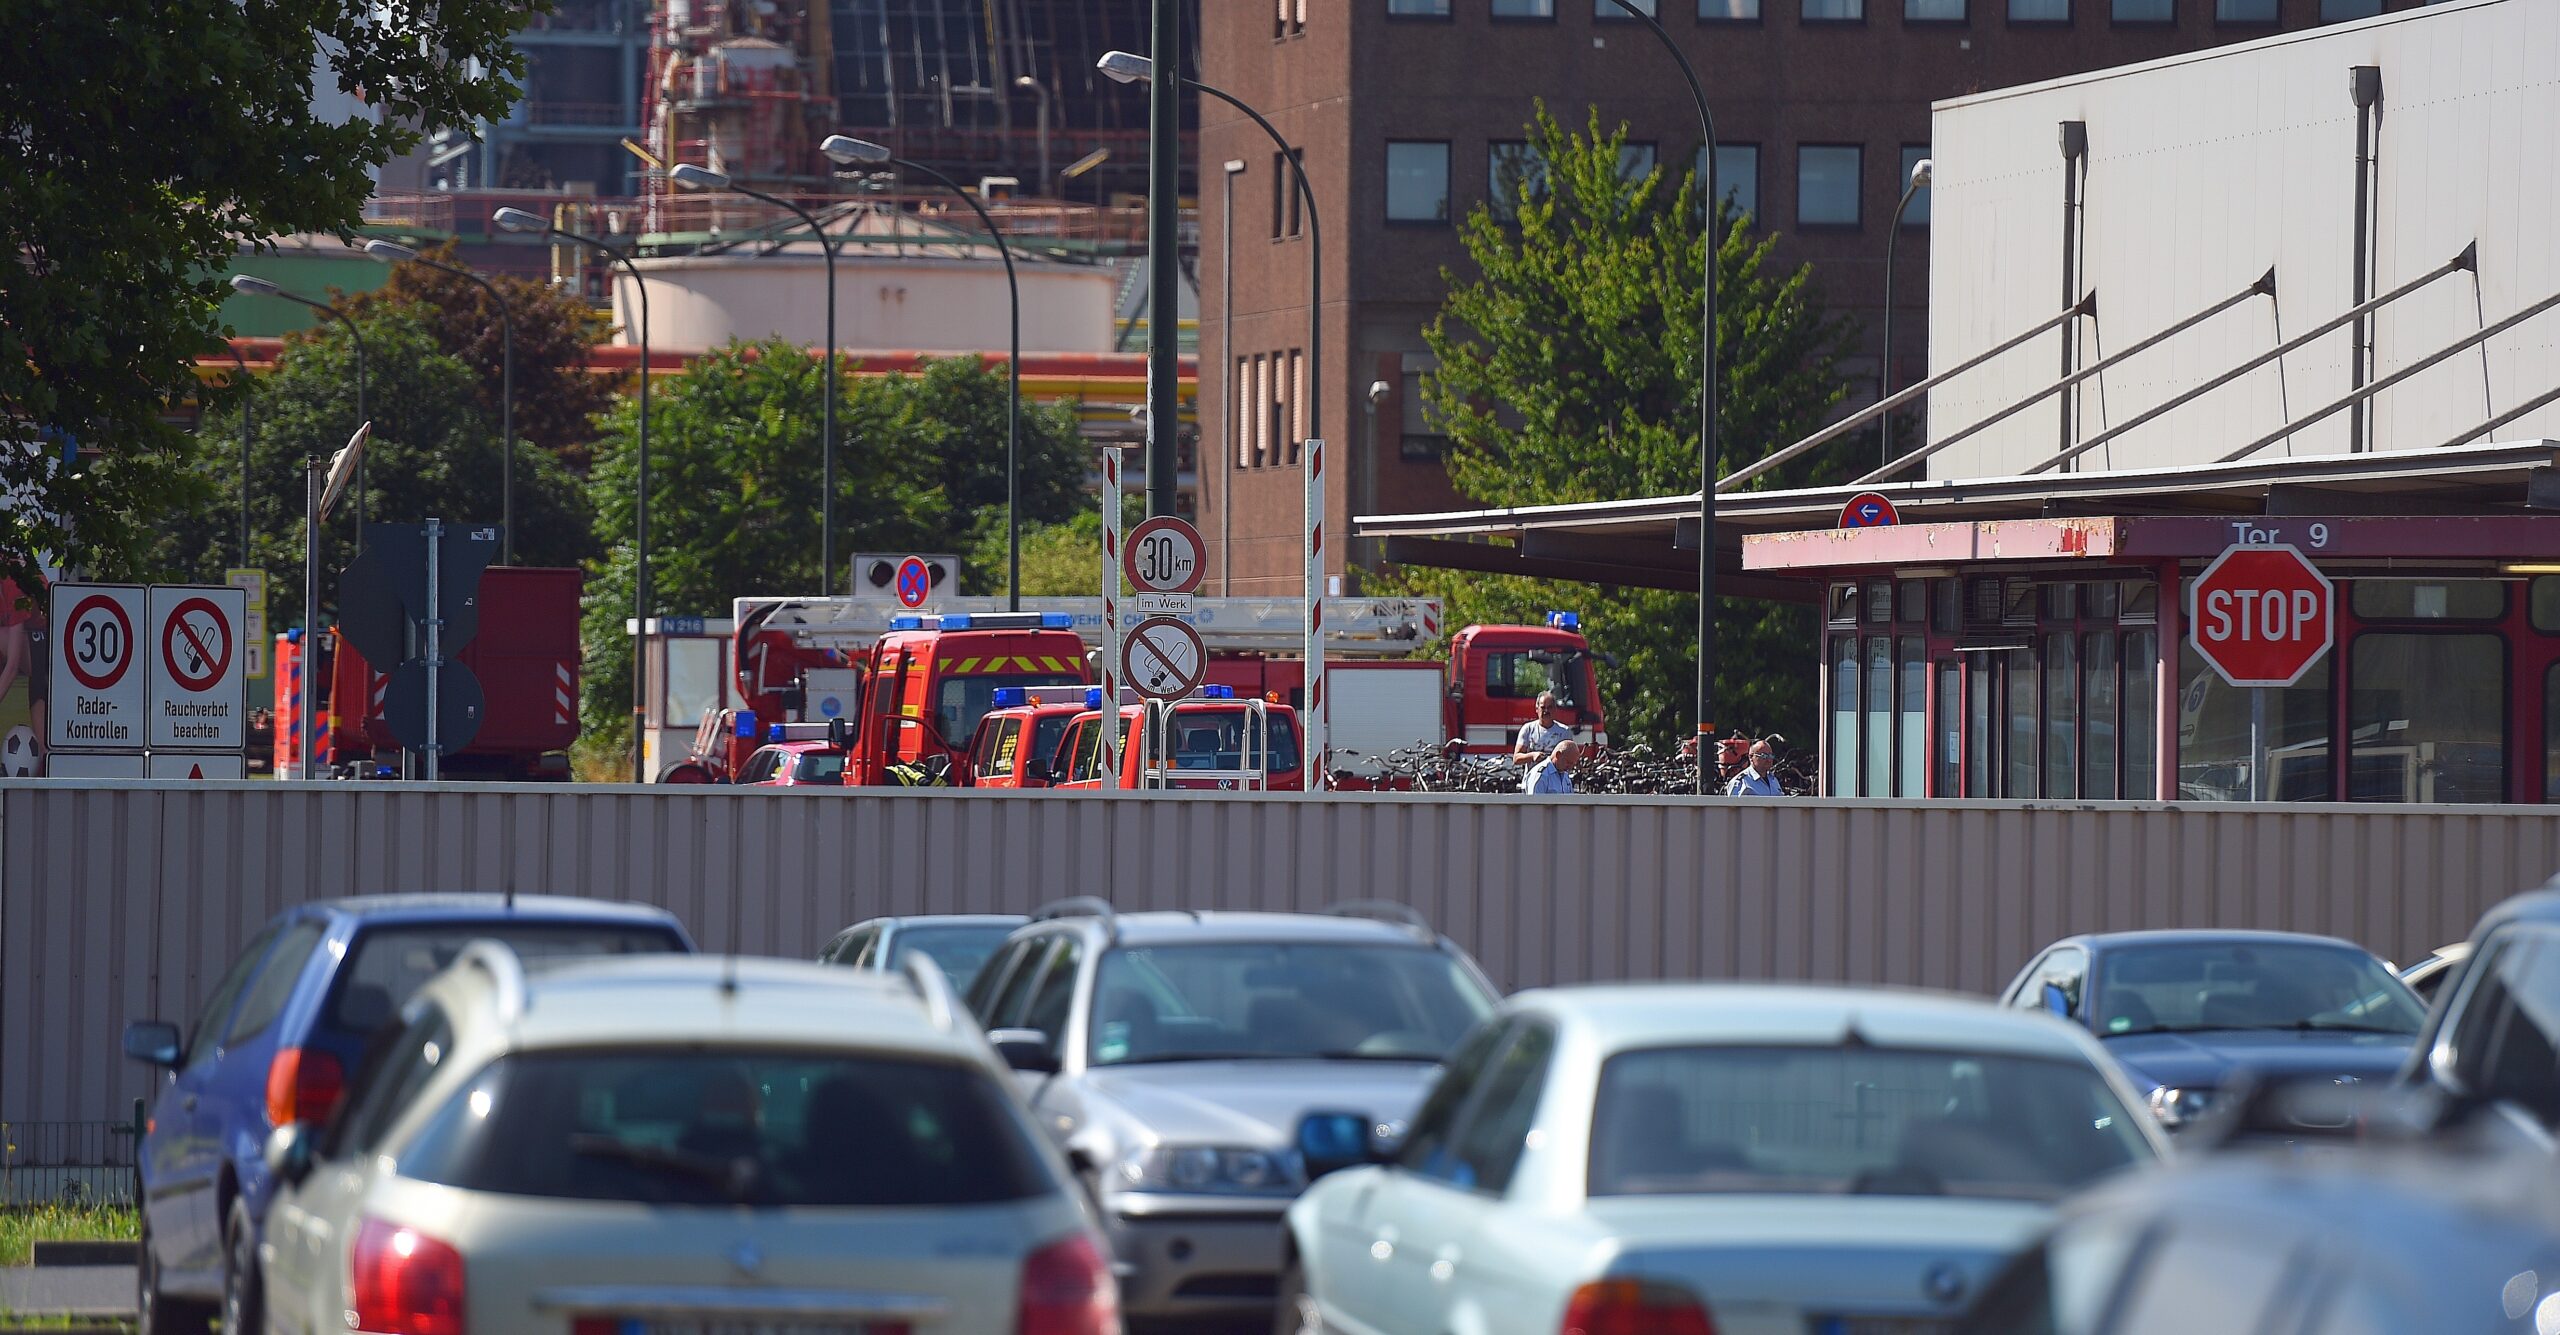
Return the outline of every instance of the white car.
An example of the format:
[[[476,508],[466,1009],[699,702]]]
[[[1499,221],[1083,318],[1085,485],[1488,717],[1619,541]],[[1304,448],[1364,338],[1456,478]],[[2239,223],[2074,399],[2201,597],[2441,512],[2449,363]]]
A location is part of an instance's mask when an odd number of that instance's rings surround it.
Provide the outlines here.
[[[1028,1123],[992,1051],[928,960],[896,975],[775,961],[674,957],[527,970],[504,946],[477,942],[412,1000],[370,1053],[340,1116],[320,1135],[282,1128],[268,1147],[281,1182],[262,1246],[267,1328],[292,1335],[680,1335],[780,1331],[808,1335],[1005,1331],[1100,1335],[1120,1330],[1116,1288],[1100,1238],[1056,1153]]]
[[[1685,1335],[1881,1335],[1940,1331],[2011,1254],[2028,1245],[2067,1192],[2164,1155],[2164,1135],[2089,1035],[2045,1016],[1927,993],[1736,985],[1628,985],[1529,992],[1511,998],[1460,1046],[1390,1163],[1344,1169],[1323,1177],[1291,1207],[1278,1330],[1378,1335],[1654,1331]],[[1332,1143],[1353,1129],[1309,1122],[1308,1143]]]

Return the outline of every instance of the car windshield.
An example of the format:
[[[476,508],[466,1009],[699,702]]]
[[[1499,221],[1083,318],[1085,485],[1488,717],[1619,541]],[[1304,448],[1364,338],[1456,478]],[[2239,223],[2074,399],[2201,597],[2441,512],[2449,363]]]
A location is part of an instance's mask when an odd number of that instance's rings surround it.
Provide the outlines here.
[[[966,991],[981,967],[1017,924],[994,923],[981,925],[956,925],[904,926],[893,935],[887,968],[902,968],[908,951],[920,952],[933,960],[956,991]]]
[[[338,1032],[362,1035],[391,1020],[398,1009],[427,980],[445,968],[474,940],[492,940],[505,944],[524,959],[578,958],[683,952],[685,945],[671,928],[659,925],[620,923],[534,923],[502,921],[441,921],[427,924],[368,927],[358,935],[325,1012],[322,1026]]]
[[[1560,708],[1580,708],[1587,697],[1588,659],[1561,651],[1520,649],[1491,652],[1486,657],[1485,691],[1490,698],[1532,700],[1541,693],[1553,692]]]
[[[969,746],[981,718],[993,708],[993,693],[1000,688],[1078,684],[1080,675],[1072,671],[1023,674],[954,675],[942,680],[936,705],[936,727],[946,747],[961,751]],[[1007,659],[1028,665],[1030,658]]]
[[[1421,945],[1233,942],[1114,949],[1102,957],[1095,985],[1090,1049],[1093,1065],[1194,1060],[1321,1058],[1437,1062],[1493,1004],[1493,998],[1461,958]]]
[[[1728,1193],[1836,1193],[1905,1196],[1978,1196],[2048,1201],[2155,1155],[2132,1115],[2093,1068],[2074,1062],[1998,1054],[1857,1046],[1683,1047],[1625,1052],[1605,1062],[1594,1109],[1589,1184],[1591,1196]]]
[[[846,766],[846,756],[839,751],[803,753],[799,758],[795,778],[797,783],[805,785],[840,785]]]
[[[2313,942],[2183,942],[2121,947],[2107,951],[2098,962],[2098,992],[2090,1026],[2102,1036],[2115,1037],[2154,1032],[2281,1029],[2351,1031],[2415,1036],[2425,1019],[2422,1005],[2382,962],[2359,949]]]
[[[393,1155],[400,1176],[475,1191],[527,1196],[669,1205],[846,1206],[948,1206],[1013,1201],[1050,1193],[1055,1185],[1004,1092],[992,1078],[963,1066],[905,1059],[785,1051],[715,1052],[689,1049],[519,1053],[496,1061],[472,1078]]]
[[[1044,765],[1064,759],[1058,755],[1059,745],[1065,734],[1073,715],[1057,714],[1038,719],[1034,734],[1030,756],[1034,765]]]
[[[1218,710],[1177,710],[1166,725],[1171,734],[1174,770],[1239,770],[1260,764],[1261,741],[1247,711],[1233,708]],[[1266,717],[1272,756],[1268,772],[1285,773],[1299,768],[1299,749],[1294,720],[1286,714],[1268,713]]]

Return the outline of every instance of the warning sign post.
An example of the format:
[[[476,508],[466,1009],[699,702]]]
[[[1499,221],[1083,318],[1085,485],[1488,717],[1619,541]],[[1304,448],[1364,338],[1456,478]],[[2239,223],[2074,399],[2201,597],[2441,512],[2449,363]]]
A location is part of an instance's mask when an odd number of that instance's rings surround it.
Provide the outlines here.
[[[146,642],[150,673],[148,745],[154,750],[239,753],[245,745],[246,591],[236,587],[154,586],[150,591],[150,633]]]
[[[149,626],[148,588],[132,585],[87,585],[62,583],[50,589],[48,619],[55,630],[49,655],[54,701],[47,718],[47,751],[54,753],[101,752],[140,752],[144,746],[148,671],[137,666]]]

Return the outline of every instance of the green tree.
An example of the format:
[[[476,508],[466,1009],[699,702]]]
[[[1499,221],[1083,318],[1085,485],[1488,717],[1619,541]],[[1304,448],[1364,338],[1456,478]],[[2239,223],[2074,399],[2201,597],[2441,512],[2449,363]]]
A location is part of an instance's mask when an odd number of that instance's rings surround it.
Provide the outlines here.
[[[1424,382],[1425,403],[1448,435],[1447,464],[1458,489],[1488,506],[1532,505],[1679,493],[1697,488],[1698,314],[1710,215],[1691,174],[1621,175],[1626,129],[1604,130],[1595,108],[1584,132],[1568,131],[1542,105],[1528,131],[1537,169],[1509,219],[1480,204],[1461,225],[1461,238],[1478,272],[1470,281],[1444,271],[1452,293],[1424,337],[1440,365]],[[1839,367],[1854,327],[1824,312],[1808,267],[1782,273],[1770,259],[1775,237],[1755,237],[1726,200],[1712,208],[1718,281],[1719,437],[1724,472],[1816,427],[1846,393]],[[1685,734],[1694,707],[1695,595],[1414,569],[1399,576],[1403,587],[1447,600],[1447,624],[1536,620],[1549,608],[1578,608],[1595,647],[1620,659],[1604,688],[1615,735],[1668,742]],[[1819,640],[1809,608],[1720,597],[1719,726],[1812,735]],[[1815,451],[1757,484],[1795,487],[1837,479],[1841,465]]]
[[[1007,498],[1005,476],[1007,376],[969,356],[928,361],[916,374],[864,378],[852,407],[839,403],[840,422],[848,436],[857,432],[881,445],[927,461],[931,481],[945,503],[932,532],[933,550],[961,552],[982,521],[1002,525]],[[1020,509],[1025,525],[1065,520],[1091,505],[1085,485],[1094,463],[1069,406],[1023,403],[1020,418]],[[999,564],[991,592],[1001,592],[1003,573]]]
[[[376,306],[357,319],[366,347],[367,409],[375,426],[366,454],[367,513],[377,522],[415,522],[431,516],[457,523],[494,524],[500,515],[501,457],[493,425],[474,402],[478,379],[469,367],[441,350],[415,309]],[[326,459],[344,444],[356,425],[354,347],[334,320],[314,332],[290,337],[274,371],[252,386],[250,472],[251,564],[269,572],[269,620],[279,630],[301,623],[306,459]],[[217,583],[238,554],[240,480],[238,408],[230,403],[209,412],[201,433],[206,445],[194,471],[210,499],[163,526],[156,565],[183,578]],[[584,490],[557,459],[531,449],[517,455],[518,562],[527,565],[577,566],[593,554]],[[336,603],[336,574],[352,556],[357,500],[352,488],[323,527],[320,559],[323,620]]]
[[[1101,587],[1101,515],[1089,496],[1087,508],[1060,522],[1027,525],[1021,538],[1023,597],[1090,597]],[[1007,537],[1000,510],[983,525],[964,552],[963,586],[971,594],[1002,595],[1007,567]],[[1133,493],[1123,498],[1123,533],[1144,519],[1143,497]]]
[[[612,321],[570,289],[501,274],[486,276],[505,301],[514,325],[513,422],[518,437],[554,454],[576,471],[585,470],[595,417],[611,406],[614,384],[587,368],[588,353],[607,339]],[[478,378],[476,401],[489,422],[502,420],[506,344],[498,312],[488,292],[469,279],[422,264],[396,263],[382,288],[345,299],[340,307],[358,315],[384,306],[409,308],[425,323],[439,348],[472,368]],[[449,241],[423,252],[428,259],[456,264],[455,244]]]
[[[217,342],[221,273],[239,245],[299,231],[350,235],[373,188],[371,172],[433,131],[505,115],[522,62],[509,39],[542,1],[462,0],[388,7],[355,0],[104,1],[0,6],[10,36],[0,54],[0,437],[25,440],[40,430],[66,429],[99,456],[78,474],[56,466],[53,452],[0,449],[0,491],[32,503],[0,507],[0,562],[42,549],[104,574],[143,570],[164,517],[199,501],[189,436],[159,420],[164,407],[198,395],[193,363]],[[364,98],[370,115],[333,124],[314,106],[315,85]]]

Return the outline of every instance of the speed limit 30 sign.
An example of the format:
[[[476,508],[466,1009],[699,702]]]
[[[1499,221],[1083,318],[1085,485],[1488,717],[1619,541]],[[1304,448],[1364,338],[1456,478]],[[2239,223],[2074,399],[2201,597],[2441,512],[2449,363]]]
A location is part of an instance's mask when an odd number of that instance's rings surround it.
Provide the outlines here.
[[[1166,594],[1189,594],[1197,589],[1205,574],[1204,545],[1197,528],[1177,516],[1159,516],[1145,520],[1131,530],[1122,545],[1123,568],[1133,588],[1141,593]]]
[[[48,619],[51,629],[48,671],[53,685],[46,726],[48,750],[69,752],[140,751],[144,744],[147,670],[138,662],[146,651],[141,639],[148,626],[148,588],[134,585],[54,584],[49,592]]]

